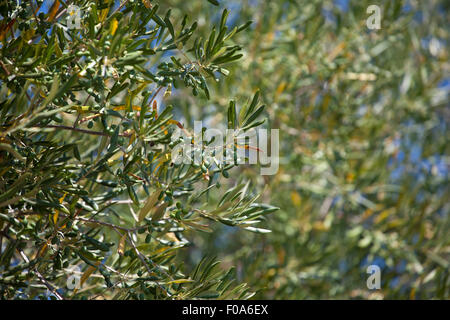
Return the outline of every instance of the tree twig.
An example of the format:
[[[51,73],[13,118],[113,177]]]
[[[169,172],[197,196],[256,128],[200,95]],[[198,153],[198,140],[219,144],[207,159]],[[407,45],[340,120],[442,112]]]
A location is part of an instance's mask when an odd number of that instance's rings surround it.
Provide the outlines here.
[[[40,127],[39,126],[35,128],[52,128],[56,129],[69,130],[78,132],[92,135],[105,136],[109,137],[110,135],[107,133],[99,131],[95,131],[84,129],[69,126],[61,125],[48,125]],[[131,134],[126,133],[122,133],[118,135],[126,137],[130,135]]]
[[[58,300],[64,300],[64,299],[56,290],[45,278],[38,270],[36,266],[33,269],[41,283],[43,283],[55,296]],[[31,262],[22,249],[16,246],[16,250],[18,251],[22,258],[27,264]],[[2,231],[1,234],[11,241],[18,242],[15,240],[6,233]]]

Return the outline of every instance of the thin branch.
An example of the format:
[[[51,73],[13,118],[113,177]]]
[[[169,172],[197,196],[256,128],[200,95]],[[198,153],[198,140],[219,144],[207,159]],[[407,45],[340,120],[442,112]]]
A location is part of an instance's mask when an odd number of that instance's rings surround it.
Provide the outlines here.
[[[58,300],[64,300],[64,299],[56,290],[45,278],[37,269],[35,266],[34,270],[39,280],[55,295]],[[25,262],[28,263],[29,263],[29,259],[28,258],[25,254],[22,249],[18,248],[17,249]]]
[[[110,137],[110,135],[104,132],[99,131],[95,131],[84,129],[69,126],[61,125],[48,125],[40,127],[39,126],[34,128],[52,128],[56,129],[69,130],[78,132],[92,135],[105,136]],[[121,136],[127,137],[131,134],[127,133],[122,133],[118,135]]]
[[[0,60],[0,65],[5,72],[8,78],[10,75],[10,73],[4,64],[3,61]]]
[[[138,257],[144,265],[146,268],[148,273],[150,274],[153,272],[152,271],[150,267],[146,261],[145,258],[140,252],[137,248],[132,239],[131,234],[129,231],[127,234],[127,241],[130,243]],[[163,288],[159,282],[160,281],[155,281],[155,282],[158,286],[167,296],[171,296],[164,287]],[[149,258],[149,260],[156,269],[157,267]]]
[[[43,127],[37,127],[40,128],[52,128],[56,129],[69,130],[78,132],[83,133],[94,135],[103,136],[109,136],[109,134],[103,132],[97,131],[93,131],[84,129],[76,128],[68,126],[60,125],[47,125]]]
[[[64,300],[64,299],[56,290],[45,278],[38,270],[36,266],[34,266],[33,269],[41,283],[42,283],[55,295],[58,300]],[[25,263],[29,264],[30,260],[29,259],[21,248],[16,246],[16,250],[18,251]],[[11,241],[16,242],[18,242],[15,240],[6,233],[5,234],[2,230],[1,234]]]
[[[83,222],[95,224],[105,226],[114,229],[118,229],[127,232],[134,232],[139,230],[148,228],[148,226],[146,225],[141,226],[133,228],[129,228],[123,227],[110,223],[97,220],[80,217],[74,217],[75,220],[83,221]],[[68,217],[68,215],[61,213],[60,214],[61,217]]]

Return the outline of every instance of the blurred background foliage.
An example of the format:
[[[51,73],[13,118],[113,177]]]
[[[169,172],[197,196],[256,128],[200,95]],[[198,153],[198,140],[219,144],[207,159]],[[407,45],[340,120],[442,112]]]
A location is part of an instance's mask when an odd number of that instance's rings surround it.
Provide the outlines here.
[[[211,224],[203,233],[201,225],[183,230],[183,238],[164,237],[165,241],[176,245],[174,257],[164,256],[157,262],[180,283],[169,287],[181,298],[212,297],[250,297],[264,299],[409,299],[450,298],[449,262],[450,258],[448,170],[449,166],[448,125],[450,119],[448,98],[450,86],[448,46],[449,4],[446,0],[414,1],[336,1],[192,0],[148,1],[159,6],[160,15],[171,9],[170,20],[178,25],[187,13],[190,23],[197,21],[196,37],[209,38],[212,26],[221,24],[222,9],[229,9],[228,30],[252,20],[248,29],[233,35],[232,44],[239,46],[243,56],[232,64],[227,64],[221,76],[215,69],[216,82],[208,79],[209,100],[206,93],[193,97],[192,86],[172,88],[171,95],[160,101],[162,105],[173,105],[173,118],[191,129],[196,119],[211,127],[226,123],[229,101],[234,98],[238,106],[248,104],[256,91],[260,90],[260,101],[266,105],[265,115],[268,119],[263,127],[280,129],[280,168],[274,176],[261,176],[258,166],[246,165],[230,169],[228,179],[211,179],[223,189],[211,188],[204,200],[204,210],[214,210],[226,189],[250,180],[252,193],[261,193],[260,201],[281,208],[269,216],[257,217],[271,233],[260,234],[221,224]],[[188,289],[182,290],[184,274],[198,274],[195,270],[203,256],[217,256],[222,270],[231,269],[236,284],[246,284],[255,295],[246,295],[245,286],[223,296],[202,292],[199,280],[193,285],[186,279]],[[381,8],[381,30],[369,30],[366,25],[367,7],[373,3]],[[373,263],[381,267],[381,290],[367,290],[367,267]],[[186,58],[182,50],[166,49],[162,55],[152,57],[152,64],[171,62],[171,57]],[[111,295],[94,286],[104,282],[101,274],[84,292],[112,297],[138,298],[136,295]],[[109,237],[120,247],[121,237],[109,230],[102,230],[101,239]],[[86,146],[98,145],[97,137],[74,136]],[[152,289],[144,298],[168,298],[163,292]],[[139,210],[139,206],[118,205],[118,213]],[[135,195],[126,193],[119,198],[126,202]],[[160,248],[151,239],[153,254]],[[211,183],[195,184],[199,191]],[[137,274],[139,270],[135,263],[128,267]],[[182,219],[173,221],[177,227],[183,226]],[[129,224],[134,223],[130,214],[124,220]],[[174,281],[161,274],[156,274],[167,282]],[[58,142],[70,137],[60,134]],[[188,239],[190,246],[184,246],[184,239]],[[123,261],[112,260],[119,267]],[[93,150],[86,147],[85,156]],[[226,284],[212,283],[221,288]]]
[[[203,116],[210,116],[225,106],[226,97],[235,96],[244,102],[250,92],[260,88],[270,121],[267,127],[280,129],[280,170],[275,176],[260,176],[256,167],[238,168],[239,176],[247,176],[263,190],[263,199],[281,208],[266,224],[273,232],[262,237],[225,228],[193,242],[198,244],[183,255],[187,261],[194,262],[207,246],[209,253],[217,253],[231,265],[237,266],[239,280],[258,290],[256,298],[285,299],[371,298],[406,299],[449,298],[449,190],[448,179],[449,157],[449,91],[450,87],[448,45],[449,37],[449,2],[443,1],[250,1],[222,1],[220,5],[231,9],[230,24],[237,25],[247,20],[253,21],[250,31],[239,35],[236,40],[245,52],[242,61],[230,68],[232,76],[216,86],[213,100],[207,105],[186,103],[186,110],[193,110]],[[201,27],[214,23],[220,17],[203,1],[168,1],[182,11],[196,13]],[[369,291],[366,286],[367,266],[376,263],[381,269],[381,290]],[[379,5],[382,14],[380,30],[369,30],[366,25],[367,7],[372,4]],[[184,101],[181,92],[171,98]]]

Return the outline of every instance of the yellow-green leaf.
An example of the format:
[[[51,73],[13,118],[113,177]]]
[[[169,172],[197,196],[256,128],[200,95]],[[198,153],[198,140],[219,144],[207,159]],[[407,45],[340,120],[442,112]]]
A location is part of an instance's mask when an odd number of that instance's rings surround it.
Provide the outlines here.
[[[160,194],[162,190],[161,189],[157,189],[153,194],[148,197],[146,202],[139,212],[138,219],[139,222],[143,221],[150,211],[154,207],[158,200]]]

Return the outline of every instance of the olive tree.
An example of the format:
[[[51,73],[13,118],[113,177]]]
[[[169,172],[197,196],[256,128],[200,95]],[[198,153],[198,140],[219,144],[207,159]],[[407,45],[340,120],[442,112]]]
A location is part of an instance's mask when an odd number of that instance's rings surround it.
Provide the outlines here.
[[[258,194],[245,180],[230,176],[229,170],[240,164],[236,161],[216,161],[222,154],[206,154],[210,140],[199,146],[194,144],[204,133],[191,131],[192,119],[184,113],[194,100],[206,107],[211,102],[209,84],[222,82],[225,76],[232,77],[227,67],[241,58],[241,46],[233,40],[235,35],[246,31],[251,22],[233,26],[226,21],[230,10],[220,10],[220,20],[202,27],[202,36],[196,33],[200,23],[190,19],[187,13],[148,0],[100,1],[89,0],[44,2],[34,1],[1,1],[0,55],[0,294],[2,298],[82,299],[86,298],[141,299],[248,298],[253,294],[245,283],[236,283],[234,268],[223,268],[213,256],[206,256],[192,267],[186,268],[177,253],[190,245],[192,235],[198,232],[213,232],[210,226],[219,223],[259,234],[270,230],[254,226],[278,208],[257,202]],[[231,97],[222,96],[219,116],[225,127],[246,131],[263,123],[258,119],[262,111],[257,94],[249,90],[246,101],[236,104]],[[183,139],[174,139],[175,130],[181,130],[191,141],[192,148],[188,156],[197,155],[201,162],[177,162],[171,157]],[[235,140],[222,152],[236,154],[237,149],[249,149],[248,143]],[[171,95],[178,96],[185,88],[190,90],[182,103],[170,105]],[[211,191],[222,194],[220,199],[207,200]],[[215,0],[202,4],[218,11]]]

